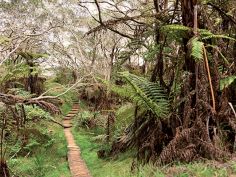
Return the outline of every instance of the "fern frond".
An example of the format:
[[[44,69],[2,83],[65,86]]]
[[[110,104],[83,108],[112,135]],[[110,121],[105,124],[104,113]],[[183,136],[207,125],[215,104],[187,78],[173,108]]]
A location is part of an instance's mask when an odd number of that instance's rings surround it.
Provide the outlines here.
[[[139,77],[133,74],[131,74],[127,72],[123,72],[119,74],[123,77],[131,87],[131,93],[129,93],[131,100],[137,104],[138,105],[143,107],[148,110],[151,110],[158,117],[163,117],[167,116],[168,112],[169,104],[166,96],[164,93],[163,89],[156,83],[151,82],[145,79],[146,78]]]
[[[190,39],[188,43],[189,48],[190,46],[191,51],[191,55],[194,59],[198,60],[198,61],[203,59],[203,51],[204,43],[198,40],[198,37],[194,37]]]
[[[192,29],[188,27],[183,25],[173,24],[171,25],[166,25],[161,28],[162,33],[163,32],[168,31],[175,31],[179,32],[182,31],[187,32],[191,30]]]
[[[181,43],[182,43],[182,38],[187,36],[191,31],[192,29],[188,27],[181,25],[174,24],[170,25],[166,25],[161,28],[161,32],[168,36],[168,38],[172,41],[173,39]]]
[[[132,103],[128,103],[130,102],[123,104],[122,105],[122,106],[116,110],[115,114],[116,116],[116,120],[117,120],[115,125],[117,129],[122,129],[122,127],[124,128],[131,124],[133,121],[135,110],[135,105]]]
[[[228,87],[235,81],[236,77],[236,76],[229,76],[225,78],[220,80],[220,90],[224,90],[223,89]]]
[[[236,39],[233,38],[225,35],[218,35],[213,34],[209,35],[205,37],[202,38],[202,40],[212,39],[215,38],[215,39],[218,38],[227,39],[231,40],[236,41]]]
[[[200,29],[198,30],[200,35],[201,40],[213,39],[220,38],[227,39],[231,40],[236,41],[236,39],[223,34],[214,34],[208,30],[204,29]]]
[[[214,34],[210,31],[205,29],[198,29],[199,35],[200,33],[201,38],[212,35]]]

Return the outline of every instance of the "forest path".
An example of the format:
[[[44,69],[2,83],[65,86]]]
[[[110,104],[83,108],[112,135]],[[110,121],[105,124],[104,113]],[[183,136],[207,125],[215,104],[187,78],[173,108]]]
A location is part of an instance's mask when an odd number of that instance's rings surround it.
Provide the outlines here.
[[[63,124],[66,128],[65,127],[64,131],[68,146],[68,160],[69,166],[71,173],[72,177],[91,177],[91,176],[87,167],[85,163],[81,157],[79,148],[76,144],[72,133],[71,131],[72,123],[71,121],[75,115],[76,115],[79,110],[79,104],[75,102],[70,112],[64,117]]]

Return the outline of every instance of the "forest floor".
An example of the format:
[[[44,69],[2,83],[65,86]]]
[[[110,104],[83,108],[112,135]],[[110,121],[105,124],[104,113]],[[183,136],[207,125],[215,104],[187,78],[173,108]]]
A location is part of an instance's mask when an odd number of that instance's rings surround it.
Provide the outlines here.
[[[80,155],[80,150],[78,146],[76,144],[73,135],[72,135],[70,126],[72,126],[71,124],[71,120],[77,113],[79,109],[79,105],[78,104],[74,104],[71,110],[64,119],[63,121],[63,125],[69,128],[65,128],[64,131],[67,142],[68,154],[68,158],[69,166],[71,173],[72,177],[91,177],[91,176],[87,168],[85,163],[82,159]]]

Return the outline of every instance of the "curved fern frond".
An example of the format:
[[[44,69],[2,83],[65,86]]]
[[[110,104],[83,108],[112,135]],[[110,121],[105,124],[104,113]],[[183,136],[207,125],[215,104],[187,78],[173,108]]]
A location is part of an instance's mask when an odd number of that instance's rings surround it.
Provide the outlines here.
[[[133,74],[131,74],[127,72],[123,72],[119,74],[123,77],[131,87],[131,93],[129,93],[130,97],[134,103],[135,102],[138,105],[143,107],[148,110],[151,110],[158,117],[163,117],[167,116],[169,109],[169,103],[165,94],[162,88],[156,83],[151,82],[145,79],[146,78],[139,77]]]

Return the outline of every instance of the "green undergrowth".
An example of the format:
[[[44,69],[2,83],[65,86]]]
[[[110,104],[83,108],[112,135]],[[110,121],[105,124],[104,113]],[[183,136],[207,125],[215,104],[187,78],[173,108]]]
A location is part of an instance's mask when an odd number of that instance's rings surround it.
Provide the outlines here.
[[[138,165],[136,161],[134,161],[135,152],[129,151],[124,153],[120,153],[119,156],[102,159],[97,157],[97,152],[102,149],[108,149],[111,147],[105,141],[98,138],[99,136],[104,135],[106,131],[103,127],[90,129],[86,128],[82,128],[78,123],[81,116],[78,116],[74,121],[75,126],[73,129],[73,134],[76,142],[79,146],[81,150],[81,154],[87,165],[93,177],[164,177],[168,176],[173,177],[226,177],[231,175],[236,174],[236,163],[231,161],[226,163],[221,163],[213,161],[199,162],[195,162],[187,164],[175,163],[164,166],[157,167],[151,164],[142,165]],[[130,116],[131,112],[133,112],[133,108],[131,106],[119,109],[121,113],[117,112],[117,118],[123,119],[122,121],[116,120],[118,123],[117,127],[122,127],[122,123],[126,124],[127,122],[123,120],[126,115]],[[81,102],[80,111],[81,112],[89,111],[84,102]],[[126,109],[128,111],[122,111],[121,109]]]
[[[117,109],[115,113],[116,121],[114,127],[115,125],[115,130],[114,134],[119,135],[127,126],[131,124],[134,119],[135,105],[134,105],[130,103],[127,103],[119,107],[119,109]]]
[[[68,164],[66,159],[67,153],[67,149],[65,137],[61,127],[55,124],[44,121],[41,121],[40,123],[33,125],[32,123],[31,127],[43,132],[50,137],[50,140],[46,143],[41,144],[39,140],[38,141],[34,138],[30,139],[30,142],[28,146],[29,152],[23,156],[19,156],[12,158],[8,161],[9,167],[13,174],[24,177],[69,177],[70,175]]]
[[[25,131],[28,132],[29,136],[26,144],[22,149],[22,142],[21,140],[17,143],[9,148],[9,157],[7,162],[11,172],[14,176],[25,177],[70,177],[70,171],[68,166],[67,157],[67,143],[64,134],[63,128],[57,124],[51,122],[49,118],[50,114],[37,107],[26,106],[26,113],[28,117],[28,120]],[[58,105],[63,115],[66,115],[71,109],[73,104],[73,100],[76,100],[76,95],[77,95],[74,91],[70,91],[60,97],[60,104]],[[65,91],[66,87],[54,82],[48,81],[46,84],[46,90],[50,89],[47,93],[47,95],[57,95]],[[63,117],[64,116],[53,116],[59,122],[61,122]],[[32,117],[32,120],[29,118]]]

